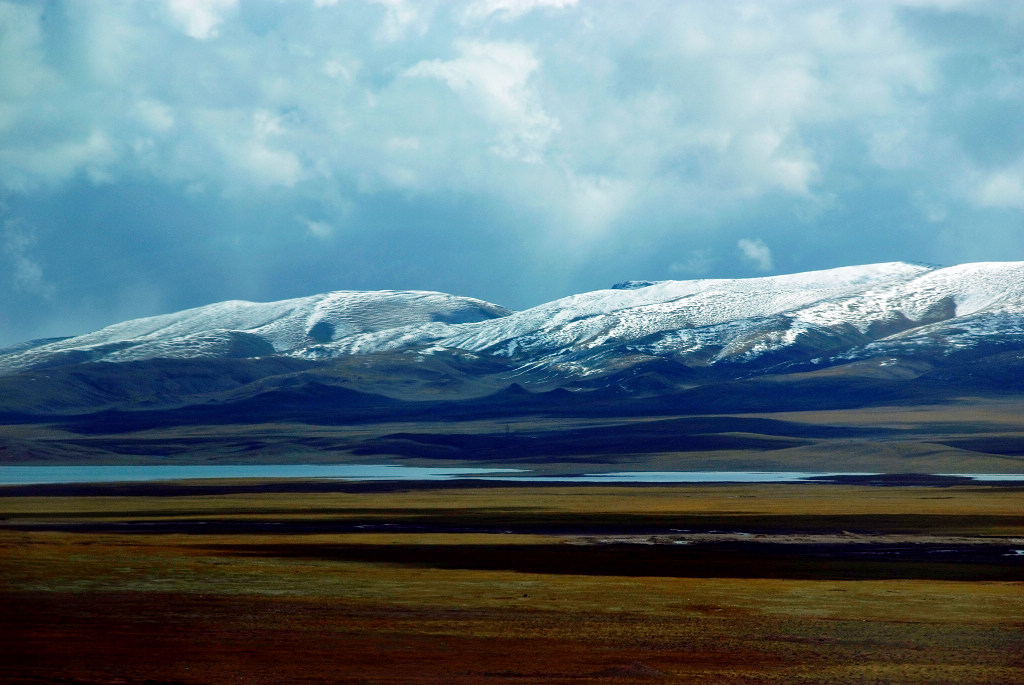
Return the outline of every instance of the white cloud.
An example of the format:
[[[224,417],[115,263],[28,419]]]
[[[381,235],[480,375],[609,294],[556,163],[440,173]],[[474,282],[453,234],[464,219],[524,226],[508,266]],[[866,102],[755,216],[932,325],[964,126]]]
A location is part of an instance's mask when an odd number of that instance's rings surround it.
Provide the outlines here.
[[[543,8],[561,9],[576,6],[579,0],[478,0],[466,8],[465,14],[466,20],[474,20],[486,18],[495,15],[505,21],[511,21],[536,9]]]
[[[335,229],[333,225],[325,221],[312,220],[302,216],[296,217],[300,223],[304,225],[310,235],[319,239],[326,239],[330,238],[334,235]]]
[[[297,155],[293,151],[272,147],[273,143],[284,134],[281,118],[274,116],[271,112],[260,110],[252,114],[252,132],[250,136],[241,140],[228,142],[226,152],[228,158],[232,157],[245,170],[256,183],[269,186],[274,185],[292,187],[299,181],[303,173],[303,166]]]
[[[199,40],[206,40],[216,37],[219,33],[219,27],[225,20],[227,13],[236,8],[239,0],[166,0],[168,9],[174,20],[182,27],[186,34]]]
[[[443,81],[454,91],[464,97],[498,128],[497,140],[490,150],[502,157],[530,162],[539,162],[548,143],[559,127],[558,121],[545,112],[536,94],[529,84],[530,78],[540,65],[531,48],[523,44],[467,41],[459,44],[460,57],[448,61],[432,60],[420,62],[406,72],[407,76],[436,78]]]
[[[818,170],[817,164],[812,160],[809,152],[798,145],[786,146],[788,135],[785,131],[771,130],[761,130],[742,135],[735,143],[735,149],[739,156],[737,160],[742,169],[742,174],[755,194],[776,187],[788,192],[798,194],[808,194],[810,184]]]
[[[302,165],[296,155],[290,152],[273,149],[258,141],[250,141],[237,150],[239,166],[245,170],[257,185],[293,187],[298,181],[302,173]]]
[[[30,256],[30,249],[36,241],[35,229],[22,219],[9,219],[4,221],[4,228],[0,238],[0,246],[10,265],[15,287],[24,292],[50,300],[56,296],[56,288],[44,278],[42,269],[38,262]]]
[[[759,238],[755,239],[740,239],[737,244],[741,252],[741,256],[747,261],[751,262],[757,270],[767,272],[774,269],[772,253],[769,247]]]
[[[970,200],[979,207],[990,208],[1004,208],[1024,210],[1024,173],[1014,169],[1005,169],[997,171],[976,174],[970,189]]]
[[[16,41],[0,41],[0,82],[24,99],[0,96],[0,122],[10,133],[0,145],[0,183],[62,182],[83,169],[96,178],[145,170],[158,178],[213,187],[243,183],[295,187],[317,180],[357,179],[359,187],[466,189],[551,207],[551,217],[561,217],[578,198],[579,179],[615,179],[617,198],[644,189],[646,202],[674,204],[749,201],[773,192],[808,198],[823,192],[834,160],[827,146],[837,136],[858,135],[872,142],[876,162],[911,170],[929,167],[927,118],[906,101],[934,87],[933,58],[907,38],[890,6],[882,5],[823,7],[815,3],[759,6],[756,18],[732,3],[669,3],[647,13],[621,6],[574,6],[580,20],[561,24],[557,43],[516,35],[516,26],[501,27],[507,40],[493,40],[486,24],[464,24],[466,13],[505,19],[544,9],[573,9],[573,0],[487,0],[459,6],[402,0],[354,0],[273,6],[289,20],[264,31],[238,21],[236,0],[163,0],[177,27],[199,40],[182,42],[173,28],[156,22],[142,3],[78,5],[80,36],[68,45],[119,46],[81,51],[87,62],[103,50],[111,54],[89,72],[54,71],[43,57],[45,35],[38,11],[0,1],[0,16],[16,23]],[[288,117],[286,125],[260,136],[244,118],[255,110]],[[425,141],[396,167],[393,140]],[[444,91],[424,86],[422,79],[437,79],[458,95],[458,108]],[[903,130],[926,131],[912,136],[884,137],[896,118]],[[563,16],[562,12],[537,12],[538,22]],[[506,165],[528,161],[534,170]]]
[[[406,0],[371,0],[375,3],[385,8],[385,17],[377,31],[377,37],[386,42],[394,42],[402,39],[413,26],[422,21],[418,7]],[[425,25],[421,24],[420,29],[426,29]]]
[[[576,236],[647,230],[625,219],[636,214],[697,226],[686,218],[749,208],[765,198],[818,207],[882,171],[913,192],[916,206],[942,198],[981,207],[1021,207],[1021,168],[992,166],[989,172],[965,150],[972,144],[969,116],[962,130],[942,119],[953,102],[970,115],[973,96],[992,108],[1023,106],[1022,73],[1013,59],[992,59],[993,83],[970,90],[943,70],[956,47],[917,33],[900,7],[912,2],[827,4],[800,0],[784,3],[662,3],[645,11],[616,3],[597,5],[566,0],[479,0],[458,5],[404,0],[317,0],[305,3],[267,3],[262,12],[240,13],[237,0],[164,0],[155,13],[146,3],[79,3],[74,6],[73,36],[50,34],[39,7],[0,1],[0,188],[21,192],[83,178],[102,183],[138,178],[243,197],[246,191],[279,188],[328,205],[343,193],[464,194],[530,210],[548,230]],[[999,17],[999,4],[966,4],[957,11]],[[530,13],[529,33],[513,21]],[[936,12],[923,0],[911,12]],[[1009,134],[1006,146],[1021,148]]]
[[[166,131],[173,127],[175,120],[173,113],[170,108],[165,104],[156,100],[148,99],[137,101],[134,108],[136,116],[141,123],[148,129],[152,131],[161,133]]]
[[[189,178],[198,174],[207,175],[211,168],[221,168],[221,186],[233,194],[243,193],[251,188],[294,187],[306,176],[306,170],[297,151],[292,148],[295,142],[282,117],[268,110],[203,110],[193,111],[190,116],[191,134],[197,139],[189,145],[170,146],[172,161],[167,162],[167,169],[155,173],[176,174]]]
[[[49,93],[57,83],[59,78],[46,63],[43,41],[44,35],[41,26],[42,7],[0,1],[0,102],[27,99]]]
[[[354,80],[358,65],[351,65],[336,59],[327,60],[323,65],[323,73],[331,78],[338,79],[350,83]]]
[[[715,262],[711,248],[693,249],[684,261],[672,263],[669,267],[669,271],[675,274],[690,276],[701,276],[710,273]]]
[[[115,144],[104,131],[94,130],[72,139],[50,141],[45,145],[17,144],[0,147],[0,184],[11,190],[25,192],[41,184],[49,185],[61,183],[81,174],[95,183],[109,182],[113,176],[111,169],[117,159]]]
[[[410,33],[417,33],[421,34],[427,31],[429,27],[432,8],[426,0],[417,0],[413,2],[406,0],[363,0],[367,3],[384,9],[384,14],[373,34],[376,40],[385,43],[394,43],[400,41]],[[342,3],[338,0],[314,0],[313,5],[317,8],[332,8]]]
[[[387,140],[386,145],[387,149],[397,152],[414,152],[420,150],[422,146],[420,140],[414,137],[396,137]]]
[[[569,183],[567,205],[571,219],[569,226],[577,228],[582,235],[592,239],[603,235],[610,225],[614,225],[621,217],[636,194],[636,190],[628,180],[604,176],[578,176],[568,171]]]

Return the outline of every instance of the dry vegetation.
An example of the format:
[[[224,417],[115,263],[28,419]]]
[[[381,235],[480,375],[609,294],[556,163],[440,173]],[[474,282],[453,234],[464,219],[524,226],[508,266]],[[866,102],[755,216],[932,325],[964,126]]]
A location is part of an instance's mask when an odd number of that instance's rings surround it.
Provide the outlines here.
[[[861,560],[837,570],[832,557],[898,536],[905,547],[943,542],[966,548],[1024,544],[1024,491],[998,488],[894,488],[810,485],[657,487],[481,488],[197,494],[193,487],[154,496],[33,496],[30,489],[9,489],[0,500],[0,681],[16,683],[173,683],[626,682],[825,683],[829,682],[1024,683],[1024,567],[1010,558],[949,564],[891,561],[869,580],[844,580]],[[706,557],[746,566],[744,578],[702,573],[700,562],[670,555],[704,547],[648,537],[670,526],[697,535],[722,525],[733,532],[757,524],[765,555],[712,544]],[[788,567],[773,542],[793,532],[794,521],[803,535],[832,536],[842,544]],[[557,567],[597,550],[612,566],[580,573]],[[481,562],[530,558],[546,572],[528,572]],[[665,574],[638,575],[633,571],[665,554]],[[159,535],[145,531],[156,523],[182,526]],[[280,522],[282,533],[257,527]],[[994,568],[1001,580],[981,580]]]

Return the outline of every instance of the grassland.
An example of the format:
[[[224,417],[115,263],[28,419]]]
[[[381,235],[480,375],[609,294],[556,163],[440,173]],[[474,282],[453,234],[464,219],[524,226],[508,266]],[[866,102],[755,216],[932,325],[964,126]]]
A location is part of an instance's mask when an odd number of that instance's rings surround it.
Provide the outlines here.
[[[3,488],[0,498],[0,681],[15,683],[413,683],[461,682],[992,683],[1024,683],[1024,556],[1024,490],[998,487],[866,487],[810,484],[635,487],[362,486],[288,483],[220,483],[172,483],[143,495],[127,487]]]

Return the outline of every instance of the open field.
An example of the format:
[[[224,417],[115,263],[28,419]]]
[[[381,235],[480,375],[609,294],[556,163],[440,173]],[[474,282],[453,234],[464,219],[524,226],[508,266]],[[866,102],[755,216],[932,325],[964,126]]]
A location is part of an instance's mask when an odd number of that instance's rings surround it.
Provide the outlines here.
[[[799,683],[845,682],[1012,683],[1024,682],[1024,554],[1024,489],[999,487],[866,487],[818,484],[555,487],[390,484],[193,482],[138,486],[10,487],[0,491],[0,681],[18,683],[127,683],[672,682]]]

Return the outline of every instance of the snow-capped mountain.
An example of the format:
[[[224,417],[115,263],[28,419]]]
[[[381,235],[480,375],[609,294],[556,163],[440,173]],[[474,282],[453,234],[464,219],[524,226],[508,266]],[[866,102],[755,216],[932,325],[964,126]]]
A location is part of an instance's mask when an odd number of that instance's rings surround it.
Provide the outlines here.
[[[0,350],[0,374],[93,361],[117,362],[161,358],[235,358],[281,356],[318,360],[386,352],[414,352],[414,357],[455,351],[500,359],[512,368],[543,370],[568,378],[603,375],[631,360],[659,357],[700,369],[740,365],[749,369],[777,369],[789,363],[832,363],[886,355],[948,355],[976,348],[1024,348],[1024,263],[973,263],[942,268],[896,262],[750,279],[711,279],[680,281],[629,281],[614,288],[579,294],[516,312],[481,300],[429,292],[338,292],[271,303],[223,302],[181,312],[120,323],[86,335]]]
[[[22,344],[0,353],[0,372],[11,372],[29,368],[93,361],[120,362],[160,358],[177,359],[300,355],[311,347],[352,337],[399,329],[432,329],[439,326],[483,321],[508,315],[510,310],[477,299],[420,291],[383,291],[375,292],[339,291],[325,294],[268,303],[226,301],[179,312],[122,322],[85,335],[32,345]]]

